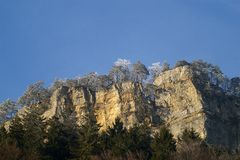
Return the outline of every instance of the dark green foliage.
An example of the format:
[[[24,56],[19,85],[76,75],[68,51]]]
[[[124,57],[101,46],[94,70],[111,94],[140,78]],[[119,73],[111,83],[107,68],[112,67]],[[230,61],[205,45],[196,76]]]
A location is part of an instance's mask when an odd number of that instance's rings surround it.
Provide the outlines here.
[[[119,118],[117,118],[112,128],[109,127],[105,133],[102,133],[101,138],[101,145],[102,149],[106,151],[107,150],[111,150],[114,155],[115,156],[119,156],[126,155],[128,150],[129,146],[127,138],[127,132],[126,128],[124,128],[123,124]]]
[[[72,160],[76,160],[80,159],[82,160],[86,160],[90,159],[90,156],[99,154],[100,150],[99,140],[99,136],[98,132],[100,127],[96,122],[96,121],[94,117],[92,118],[88,118],[86,119],[86,123],[81,126],[78,130],[78,134],[76,139],[76,143],[74,143],[71,147],[71,158]]]
[[[76,128],[65,122],[65,123],[60,122],[60,121],[57,117],[53,117],[49,122],[48,124],[49,126],[47,138],[47,143],[45,144],[44,153],[44,158],[48,160],[65,160],[69,158],[70,156],[70,150],[71,146],[76,138]]]
[[[129,150],[138,158],[140,158],[139,155],[140,157],[139,153],[144,154],[145,158],[149,158],[151,155],[151,146],[150,148],[151,140],[151,130],[149,126],[145,123],[140,125],[135,125],[135,126],[129,129],[128,134],[129,146]]]
[[[45,129],[46,125],[44,122],[44,120],[38,112],[34,110],[33,110],[25,116],[23,120],[24,128],[24,137],[23,135],[24,143],[24,149],[30,151],[30,150],[33,152],[37,152],[42,150],[44,146],[44,140],[46,137]]]
[[[23,123],[22,119],[18,116],[17,116],[11,121],[9,129],[9,137],[15,141],[16,141],[17,146],[22,149],[23,149],[24,145],[24,138],[25,132]]]
[[[4,126],[0,126],[0,141],[1,141],[7,138],[7,132]]]
[[[151,132],[149,127],[147,124],[137,125],[127,130],[123,125],[119,118],[118,118],[111,129],[109,126],[108,130],[100,135],[98,133],[99,129],[99,125],[96,124],[96,120],[93,118],[86,119],[86,123],[80,127],[77,126],[75,119],[70,118],[66,119],[53,117],[45,127],[39,127],[45,124],[36,125],[41,119],[37,113],[32,112],[23,119],[16,117],[14,119],[11,123],[9,133],[2,127],[0,130],[0,160],[3,160],[1,158],[12,160],[82,160],[101,159],[142,160],[165,160],[172,159],[170,160],[188,159],[201,160],[205,159],[214,160],[234,160],[234,156],[230,155],[227,151],[220,151],[209,146],[204,143],[199,136],[193,129],[185,130],[179,138],[178,147],[176,152],[176,143],[172,135],[166,127],[162,127],[158,133],[151,137]],[[42,128],[48,128],[46,133]],[[46,137],[42,136],[46,134]]]
[[[181,141],[189,142],[190,140],[197,141],[201,141],[200,135],[192,128],[189,130],[190,129],[185,129],[182,134],[179,138],[180,142]]]
[[[153,154],[151,159],[154,160],[165,160],[169,159],[172,152],[176,151],[176,142],[173,138],[173,136],[170,132],[166,127],[162,127],[160,130],[160,132],[155,134],[151,144],[151,146]]]
[[[27,157],[38,157],[44,145],[44,140],[45,132],[44,130],[45,126],[43,122],[43,120],[39,114],[34,111],[32,111],[22,118],[21,119],[18,115],[12,120],[9,128],[9,132],[7,136],[7,140],[8,139],[12,142],[16,142],[16,146],[21,150],[23,158],[27,159]]]

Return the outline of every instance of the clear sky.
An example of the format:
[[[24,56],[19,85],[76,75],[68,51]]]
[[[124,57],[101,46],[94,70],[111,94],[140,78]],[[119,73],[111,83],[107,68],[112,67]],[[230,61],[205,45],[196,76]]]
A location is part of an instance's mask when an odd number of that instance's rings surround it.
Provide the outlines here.
[[[133,62],[139,60],[148,65],[154,62],[167,60],[170,64],[174,64],[176,60],[185,59],[190,61],[194,59],[203,59],[212,63],[219,65],[226,74],[230,76],[239,76],[240,72],[240,0],[0,0],[0,101],[9,98],[16,100],[24,91],[28,85],[39,80],[45,81],[47,85],[51,84],[56,78],[69,78],[95,71],[99,73],[107,73],[114,61],[118,58],[124,58],[129,59]]]

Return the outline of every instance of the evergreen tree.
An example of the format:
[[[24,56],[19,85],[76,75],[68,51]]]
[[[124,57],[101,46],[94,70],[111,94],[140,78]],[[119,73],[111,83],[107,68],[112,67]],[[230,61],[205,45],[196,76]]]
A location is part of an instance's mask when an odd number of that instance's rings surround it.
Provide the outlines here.
[[[7,138],[7,132],[4,126],[0,126],[0,142]]]
[[[44,153],[43,151],[44,157],[44,159],[51,160],[67,160],[70,156],[70,142],[73,134],[71,129],[70,126],[65,125],[64,123],[60,122],[59,118],[55,117],[54,117],[48,122],[49,130],[48,128],[47,143],[45,144]]]
[[[102,133],[101,138],[101,146],[104,152],[105,151],[111,151],[114,156],[118,157],[122,156],[126,156],[127,153],[129,148],[129,145],[127,137],[127,131],[123,124],[119,118],[116,118],[115,123],[114,123],[112,128],[109,127],[106,132]]]
[[[185,129],[182,134],[178,139],[181,141],[187,142],[192,141],[201,141],[200,135],[192,128],[189,130],[190,129]]]
[[[147,160],[151,155],[150,145],[151,143],[151,130],[149,126],[145,123],[140,125],[135,125],[134,127],[130,128],[128,132],[128,136],[127,140],[129,140],[129,150],[135,155],[138,160],[142,155],[138,155],[142,153]]]
[[[96,155],[98,154],[100,149],[99,146],[99,136],[98,132],[100,127],[96,122],[95,118],[93,117],[89,117],[86,119],[86,123],[81,126],[78,131],[77,139],[75,140],[76,142],[71,147],[71,154],[72,160],[89,160],[92,155]]]
[[[22,119],[18,116],[14,116],[16,117],[11,121],[9,128],[9,134],[8,134],[10,138],[16,141],[18,147],[22,149],[23,149],[24,145],[24,139],[25,131]]]
[[[24,133],[23,140],[24,138],[24,150],[26,150],[28,152],[36,153],[40,153],[42,150],[44,146],[44,140],[46,137],[45,129],[46,125],[44,122],[44,120],[41,116],[37,111],[38,110],[33,110],[25,116],[23,120],[24,128],[25,132]]]
[[[151,144],[152,151],[153,153],[152,160],[166,160],[170,158],[170,154],[176,150],[176,143],[174,139],[173,140],[173,136],[170,132],[166,127],[162,127],[160,130],[160,132],[155,134],[153,140]]]

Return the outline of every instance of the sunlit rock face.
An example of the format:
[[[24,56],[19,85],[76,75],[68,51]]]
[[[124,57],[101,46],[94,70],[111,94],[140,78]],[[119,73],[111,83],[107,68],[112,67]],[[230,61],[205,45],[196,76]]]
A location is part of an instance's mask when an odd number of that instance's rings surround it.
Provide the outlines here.
[[[145,121],[150,121],[151,117],[152,117],[151,113],[152,109],[153,106],[149,105],[147,101],[144,98],[142,87],[141,85],[137,83],[128,82],[126,83],[119,84],[117,85],[113,85],[111,89],[103,91],[97,92],[96,95],[96,102],[94,107],[95,113],[97,117],[97,121],[103,126],[102,129],[105,130],[108,126],[112,126],[112,125],[117,117],[119,117],[127,128],[131,127],[135,124],[141,123]]]
[[[75,116],[79,125],[83,124],[87,115],[94,114],[96,117],[97,122],[101,125],[101,130],[106,130],[107,128],[112,126],[116,118],[120,118],[126,128],[129,128],[136,124],[151,120],[151,116],[152,106],[145,100],[141,84],[137,83],[127,82],[125,83],[117,84],[113,85],[110,89],[93,92],[88,89],[83,87],[75,88],[62,87],[54,92],[51,98],[51,103],[50,107],[43,115],[46,119],[50,119],[55,115],[61,118],[65,116],[73,117]]]
[[[214,144],[231,148],[231,149],[235,149],[239,148],[240,128],[239,124],[240,120],[240,98],[235,96],[227,95],[218,88],[211,87],[207,89],[199,89],[203,87],[193,83],[195,82],[192,70],[189,66],[184,66],[165,72],[155,80],[154,84],[157,86],[156,99],[156,103],[157,113],[162,120],[168,125],[175,137],[179,135],[185,128],[192,128],[199,133],[201,137],[211,144]]]
[[[148,121],[155,132],[163,123],[168,126],[176,138],[183,130],[192,128],[198,132],[202,138],[206,139],[210,144],[222,145],[234,149],[238,148],[239,144],[240,136],[239,130],[240,126],[240,101],[238,97],[227,95],[218,88],[210,87],[206,90],[201,88],[196,82],[194,74],[190,66],[183,66],[162,73],[154,82],[155,88],[155,99],[150,100],[145,96],[143,87],[141,83],[126,82],[119,84],[113,84],[110,88],[97,91],[92,91],[85,87],[76,87],[72,88],[66,87],[62,87],[56,90],[52,95],[49,107],[43,115],[47,120],[54,116],[58,116],[60,119],[69,118],[75,118],[78,125],[84,124],[86,117],[90,114],[95,116],[97,121],[101,126],[101,132],[112,126],[117,116],[121,119],[125,127],[129,128],[136,124],[142,123]]]
[[[157,113],[159,116],[166,124],[174,135],[177,136],[182,133],[183,130],[187,128],[192,128],[199,133],[202,138],[206,138],[206,131],[205,126],[206,116],[204,112],[203,100],[201,95],[194,84],[192,80],[193,74],[191,70],[187,65],[183,67],[179,67],[173,70],[165,72],[155,80],[154,84],[157,86],[156,97],[156,103]]]

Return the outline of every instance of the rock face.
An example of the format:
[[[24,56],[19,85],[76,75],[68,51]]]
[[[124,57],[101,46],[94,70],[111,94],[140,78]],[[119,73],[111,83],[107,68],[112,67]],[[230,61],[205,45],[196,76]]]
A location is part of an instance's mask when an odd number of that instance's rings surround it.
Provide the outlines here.
[[[150,121],[152,113],[152,106],[146,102],[143,93],[141,84],[138,84],[130,82],[125,83],[113,85],[110,89],[102,90],[98,92],[93,92],[88,89],[83,87],[75,88],[62,87],[54,92],[51,98],[51,103],[50,108],[42,115],[46,118],[49,119],[55,115],[59,116],[60,118],[64,116],[76,117],[79,125],[83,124],[86,116],[89,114],[93,113],[96,117],[97,122],[102,126],[101,129],[106,130],[107,128],[112,126],[118,116],[124,124],[124,126],[128,128],[134,125],[134,124],[141,123],[147,120]]]
[[[101,90],[96,92],[84,87],[77,87],[73,88],[65,87],[61,87],[54,92],[51,98],[51,103],[49,107],[43,115],[47,119],[49,119],[55,115],[59,117],[75,117],[79,125],[83,124],[87,115],[90,114],[94,114],[98,123],[102,126],[101,130],[105,130],[109,127],[111,127],[117,117],[121,119],[125,127],[129,128],[136,124],[148,121],[154,130],[159,128],[163,123],[167,125],[176,138],[183,130],[192,128],[198,132],[202,138],[205,138],[210,144],[222,145],[234,149],[238,148],[240,137],[239,127],[240,129],[240,102],[239,97],[235,97],[227,95],[219,89],[211,87],[207,90],[203,90],[199,85],[195,83],[194,74],[189,66],[183,66],[163,73],[155,80],[154,84],[156,89],[155,91],[154,100],[150,100],[144,93],[144,87],[139,83],[127,82],[120,84],[114,84],[109,89]]]
[[[218,88],[210,87],[204,90],[197,84],[193,82],[195,82],[192,70],[189,66],[184,66],[165,72],[159,77],[155,81],[154,83],[157,87],[156,98],[156,102],[157,114],[166,124],[174,135],[177,136],[186,128],[192,128],[199,133],[201,137],[211,144],[219,145],[227,147],[231,149],[238,149],[239,145],[240,132],[239,128],[240,116],[240,101],[239,97],[227,95]]]
[[[156,79],[154,83],[157,87],[156,100],[157,115],[164,121],[174,135],[177,136],[182,133],[183,130],[187,128],[189,129],[192,128],[199,133],[202,138],[206,138],[206,131],[205,126],[206,116],[204,112],[203,100],[201,95],[193,83],[193,74],[191,70],[188,66],[183,66],[185,67],[180,67],[170,71],[164,72],[161,76]]]

